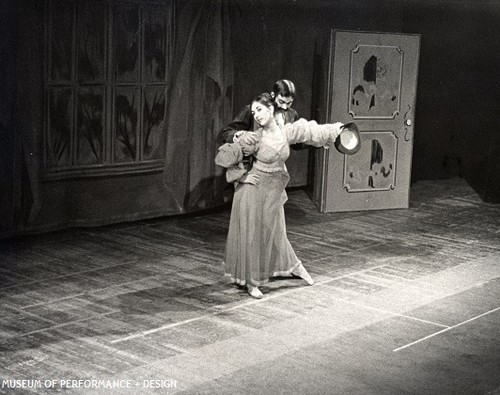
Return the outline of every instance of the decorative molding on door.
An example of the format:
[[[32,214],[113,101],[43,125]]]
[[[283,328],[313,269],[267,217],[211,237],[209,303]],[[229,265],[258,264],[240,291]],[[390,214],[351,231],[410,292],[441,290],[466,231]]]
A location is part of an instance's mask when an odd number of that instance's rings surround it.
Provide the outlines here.
[[[371,131],[367,132],[361,132],[362,142],[362,149],[355,155],[344,155],[343,187],[348,193],[365,192],[386,191],[393,190],[396,185],[396,175],[397,153],[398,138],[394,131]]]
[[[363,45],[358,44],[350,51],[348,111],[353,119],[394,119],[400,112],[402,85],[402,76],[404,52],[399,46]],[[395,70],[391,69],[395,63],[399,67]]]

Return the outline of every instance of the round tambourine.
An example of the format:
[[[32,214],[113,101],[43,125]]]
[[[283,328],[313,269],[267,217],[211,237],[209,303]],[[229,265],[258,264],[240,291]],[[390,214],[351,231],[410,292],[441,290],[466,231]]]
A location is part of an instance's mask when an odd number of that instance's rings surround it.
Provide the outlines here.
[[[354,122],[344,124],[341,128],[342,131],[335,141],[335,147],[342,153],[349,155],[355,154],[361,147],[361,139],[357,125]]]

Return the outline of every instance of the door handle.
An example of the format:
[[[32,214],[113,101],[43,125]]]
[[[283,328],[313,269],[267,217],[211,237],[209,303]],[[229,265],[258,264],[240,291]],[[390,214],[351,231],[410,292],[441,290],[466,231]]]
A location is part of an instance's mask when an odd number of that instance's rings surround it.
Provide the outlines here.
[[[409,130],[409,129],[412,125],[412,121],[409,117],[408,119],[407,117],[411,111],[411,107],[412,106],[408,105],[408,109],[405,113],[403,117],[404,118],[404,122],[405,128],[404,127],[405,133],[404,139],[406,142],[410,141],[410,137],[408,136]]]

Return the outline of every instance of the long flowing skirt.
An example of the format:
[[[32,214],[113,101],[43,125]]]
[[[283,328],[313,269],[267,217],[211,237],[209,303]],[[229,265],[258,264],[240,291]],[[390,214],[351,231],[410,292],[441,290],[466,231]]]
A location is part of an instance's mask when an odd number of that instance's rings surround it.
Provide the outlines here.
[[[250,172],[260,175],[259,185],[243,184],[238,184],[234,194],[228,235],[226,245],[224,265],[225,274],[231,278],[232,282],[242,285],[249,284],[256,286],[266,283],[270,277],[290,274],[300,263],[286,235],[286,229],[284,211],[284,204],[287,199],[285,188],[290,178],[287,172],[280,172],[266,173],[254,168]]]

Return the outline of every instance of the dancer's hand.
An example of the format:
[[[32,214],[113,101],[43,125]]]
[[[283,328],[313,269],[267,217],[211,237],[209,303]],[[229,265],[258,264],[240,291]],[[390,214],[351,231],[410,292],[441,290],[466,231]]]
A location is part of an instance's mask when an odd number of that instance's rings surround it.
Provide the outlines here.
[[[245,156],[249,156],[254,154],[256,150],[256,146],[254,145],[242,145],[242,151]]]
[[[254,185],[258,185],[260,180],[260,176],[256,174],[247,174],[238,181],[242,183],[246,183]]]
[[[259,141],[258,136],[256,132],[246,132],[241,138],[242,141],[247,145],[254,145]]]
[[[340,122],[337,122],[333,124],[334,129],[337,136],[342,132],[342,128],[344,124]]]

